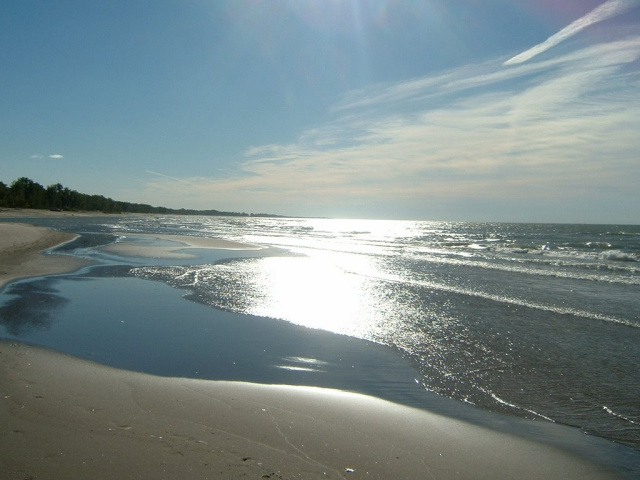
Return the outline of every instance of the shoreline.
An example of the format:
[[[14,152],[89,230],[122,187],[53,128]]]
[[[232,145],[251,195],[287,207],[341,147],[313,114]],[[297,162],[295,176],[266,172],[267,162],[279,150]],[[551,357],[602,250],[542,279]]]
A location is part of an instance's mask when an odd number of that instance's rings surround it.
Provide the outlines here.
[[[78,216],[79,217],[90,217],[111,216],[109,217],[128,215],[139,215],[137,214],[115,214],[98,212],[78,211],[62,211],[23,208],[25,209],[5,208],[0,208],[0,218],[61,218]],[[138,214],[141,215],[147,215],[154,216],[157,214]]]
[[[0,290],[9,282],[19,279],[61,273],[68,273],[79,269],[90,264],[85,260],[73,257],[53,254],[46,255],[42,252],[77,238],[77,235],[57,231],[42,227],[38,227],[22,223],[10,223],[0,222]]]
[[[363,395],[322,388],[262,385],[246,383],[157,377],[108,367],[51,350],[0,338],[0,383],[3,387],[0,410],[0,424],[7,433],[0,441],[0,463],[11,478],[87,477],[94,478],[182,477],[187,471],[189,478],[239,478],[245,475],[261,478],[513,478],[622,478],[603,466],[554,447],[443,416]],[[30,225],[0,222],[0,253],[13,261],[13,279],[73,271],[87,264],[84,260],[64,256],[42,255],[41,251],[72,239],[73,235]]]
[[[558,449],[421,410],[362,395],[327,389],[159,377],[120,370],[27,344],[0,340],[0,382],[4,389],[0,405],[0,422],[8,433],[0,439],[0,462],[9,478],[152,478],[252,478],[465,478],[474,479],[541,478],[590,479],[623,478],[608,469]]]

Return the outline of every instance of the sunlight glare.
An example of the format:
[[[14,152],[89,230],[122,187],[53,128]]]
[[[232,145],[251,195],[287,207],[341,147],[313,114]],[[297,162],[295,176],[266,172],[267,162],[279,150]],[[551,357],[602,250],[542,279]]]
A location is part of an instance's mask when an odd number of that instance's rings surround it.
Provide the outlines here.
[[[280,318],[303,326],[362,337],[365,329],[373,323],[377,315],[373,308],[376,303],[369,288],[367,277],[349,272],[337,264],[336,260],[329,253],[315,258],[268,258],[260,263],[260,269],[255,278],[256,295],[261,299],[254,304],[253,314]],[[367,262],[358,262],[363,266]]]

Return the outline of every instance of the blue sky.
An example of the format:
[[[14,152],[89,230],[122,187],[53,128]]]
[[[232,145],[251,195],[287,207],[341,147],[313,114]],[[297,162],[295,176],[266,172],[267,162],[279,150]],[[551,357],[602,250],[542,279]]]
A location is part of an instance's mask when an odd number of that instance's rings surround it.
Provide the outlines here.
[[[77,191],[162,206],[314,216],[446,220],[640,223],[640,0],[427,0],[423,1],[257,0],[50,1],[6,0],[0,6],[0,178],[6,184],[24,175],[44,185],[60,183]]]

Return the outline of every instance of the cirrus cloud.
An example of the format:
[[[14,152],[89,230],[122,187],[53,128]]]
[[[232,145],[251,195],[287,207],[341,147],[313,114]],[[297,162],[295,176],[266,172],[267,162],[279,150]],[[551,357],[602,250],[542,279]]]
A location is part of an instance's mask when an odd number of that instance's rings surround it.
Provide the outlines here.
[[[516,64],[505,70],[502,60],[494,60],[419,79],[352,92],[334,108],[335,119],[301,132],[296,142],[249,147],[240,170],[224,178],[192,179],[193,186],[188,193],[169,182],[153,184],[162,198],[207,199],[207,203],[250,210],[252,205],[264,205],[266,210],[290,212],[291,206],[309,212],[335,211],[345,205],[365,205],[374,211],[389,206],[423,205],[424,216],[438,204],[455,204],[460,209],[479,204],[478,199],[513,204],[514,211],[542,204],[552,213],[560,205],[604,205],[610,191],[623,192],[630,201],[638,203],[637,180],[640,176],[637,152],[640,147],[637,132],[640,121],[640,34],[617,41],[599,43],[542,61]]]
[[[585,15],[553,35],[543,42],[505,61],[503,65],[515,65],[525,62],[542,53],[552,48],[590,26],[617,16],[639,5],[638,0],[608,0]]]

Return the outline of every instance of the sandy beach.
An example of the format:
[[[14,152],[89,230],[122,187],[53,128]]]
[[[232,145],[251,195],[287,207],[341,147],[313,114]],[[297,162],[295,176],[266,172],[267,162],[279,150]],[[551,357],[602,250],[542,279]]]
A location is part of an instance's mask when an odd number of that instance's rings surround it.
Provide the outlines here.
[[[49,229],[16,223],[0,223],[0,288],[10,281],[21,278],[74,271],[84,266],[86,262],[80,259],[67,256],[55,255],[43,255],[42,251],[71,240],[76,236],[67,233],[54,231]]]
[[[163,378],[117,370],[24,344],[0,342],[2,398],[0,416],[4,434],[0,442],[2,478],[84,478],[105,479],[128,478],[373,478],[380,479],[505,478],[528,478],[599,479],[616,477],[603,469],[558,450],[440,416],[364,396],[323,389]]]
[[[158,377],[115,369],[20,342],[0,341],[0,426],[5,433],[0,437],[0,479],[75,478],[111,479],[144,478],[165,479],[176,478],[253,478],[312,479],[317,478],[424,479],[535,478],[592,479],[617,478],[616,474],[585,459],[545,445],[450,418],[371,397],[326,389]],[[23,224],[0,224],[0,260],[3,283],[24,276],[35,276],[77,269],[81,264],[65,257],[43,256],[40,252],[73,236]]]

